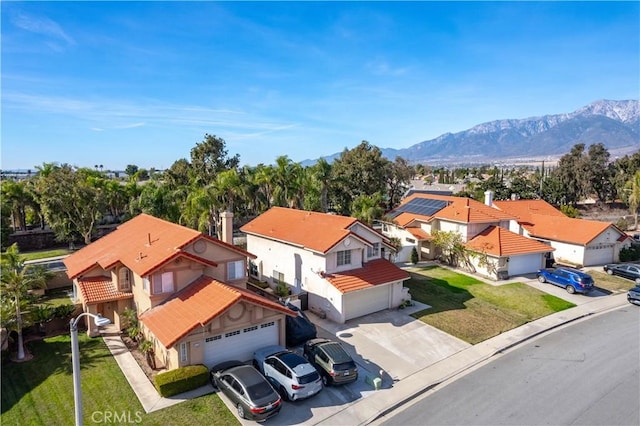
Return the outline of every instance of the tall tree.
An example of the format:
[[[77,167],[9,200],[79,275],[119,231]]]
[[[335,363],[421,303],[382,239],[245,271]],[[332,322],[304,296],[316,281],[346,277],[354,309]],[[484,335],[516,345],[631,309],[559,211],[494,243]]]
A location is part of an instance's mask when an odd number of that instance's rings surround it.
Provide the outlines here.
[[[609,167],[609,162],[610,154],[602,143],[589,145],[586,161],[585,174],[587,179],[586,192],[585,196],[589,196],[594,192],[599,202],[605,202],[614,198],[614,188],[612,183],[613,169]]]
[[[46,221],[55,233],[57,238],[62,241],[72,241],[77,233],[81,235],[85,244],[89,244],[98,221],[107,209],[107,203],[105,191],[102,185],[104,181],[99,172],[86,168],[82,168],[74,171],[69,165],[63,165],[56,168],[47,175],[39,178],[36,187]]]
[[[351,216],[369,225],[372,225],[374,220],[379,219],[384,215],[384,209],[382,208],[383,202],[383,197],[381,193],[377,193],[372,196],[361,194],[354,200],[351,206]]]
[[[25,356],[22,332],[23,323],[22,316],[22,311],[23,301],[27,294],[28,290],[36,288],[44,288],[48,279],[51,277],[51,273],[42,266],[38,267],[29,265],[25,265],[23,257],[20,254],[17,244],[14,244],[8,248],[2,259],[1,285],[2,297],[10,299],[15,308],[16,322],[16,329],[18,336],[17,346],[18,346],[17,360],[23,360]]]
[[[387,204],[387,210],[390,210],[396,207],[400,202],[402,197],[409,187],[412,176],[414,175],[414,171],[412,167],[408,165],[407,161],[400,157],[397,157],[394,162],[388,162],[387,167],[388,169],[385,174],[385,180],[387,188],[388,199]]]
[[[634,217],[634,230],[638,230],[638,209],[640,206],[640,170],[635,173],[635,174],[631,180],[627,183],[628,193],[627,200],[629,207],[630,212]]]
[[[556,176],[562,185],[564,190],[564,196],[561,204],[569,204],[574,205],[583,197],[586,192],[586,187],[588,180],[586,177],[586,172],[587,164],[585,160],[585,144],[582,143],[574,145],[568,154],[562,156],[558,163],[558,167],[554,171]]]
[[[207,134],[205,134],[204,140],[191,149],[191,165],[193,169],[195,177],[199,183],[205,185],[213,182],[217,174],[222,171],[236,168],[240,161],[238,153],[232,157],[228,157],[228,153],[226,147],[226,142],[221,138]]]
[[[320,211],[327,213],[329,206],[329,199],[328,201],[329,188],[331,180],[332,165],[328,163],[325,159],[321,158],[311,167],[311,173],[314,181],[318,188],[320,196]]]

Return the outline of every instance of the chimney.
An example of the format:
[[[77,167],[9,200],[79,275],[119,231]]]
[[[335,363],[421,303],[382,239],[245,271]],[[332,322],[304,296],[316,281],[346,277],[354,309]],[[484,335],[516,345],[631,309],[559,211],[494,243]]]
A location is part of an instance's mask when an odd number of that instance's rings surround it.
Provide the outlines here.
[[[485,204],[488,206],[492,206],[493,202],[493,192],[489,190],[488,190],[484,192],[485,198]]]
[[[233,245],[233,213],[228,211],[221,212],[222,226],[222,230],[221,234],[223,242]]]

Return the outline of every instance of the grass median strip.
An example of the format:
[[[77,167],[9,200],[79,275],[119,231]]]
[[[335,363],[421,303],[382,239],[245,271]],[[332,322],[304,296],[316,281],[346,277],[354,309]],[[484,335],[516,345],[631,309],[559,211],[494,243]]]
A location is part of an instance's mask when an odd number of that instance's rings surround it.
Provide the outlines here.
[[[175,405],[159,411],[146,414],[115,360],[101,338],[90,338],[81,333],[79,340],[81,359],[81,379],[83,395],[83,416],[85,424],[115,423],[137,423],[147,425],[178,425],[193,424],[226,425],[240,424],[216,394],[211,394]],[[74,423],[74,403],[70,335],[63,335],[27,343],[34,358],[27,362],[4,364],[2,371],[0,424],[7,425],[70,425]]]
[[[413,314],[414,317],[447,333],[457,337],[471,344],[475,344],[514,328],[547,315],[576,306],[562,299],[547,294],[522,283],[513,283],[496,286],[487,284],[472,277],[443,268],[432,266],[421,268],[414,268],[410,271],[412,278],[404,284],[409,288],[413,299],[431,306],[429,309]]]

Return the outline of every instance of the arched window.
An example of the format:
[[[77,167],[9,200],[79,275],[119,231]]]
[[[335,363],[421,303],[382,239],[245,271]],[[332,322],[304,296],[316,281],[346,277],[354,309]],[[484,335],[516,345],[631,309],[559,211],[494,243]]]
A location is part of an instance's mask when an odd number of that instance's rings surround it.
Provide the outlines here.
[[[131,289],[131,272],[128,268],[124,267],[122,267],[119,271],[119,290],[122,291],[130,291]]]

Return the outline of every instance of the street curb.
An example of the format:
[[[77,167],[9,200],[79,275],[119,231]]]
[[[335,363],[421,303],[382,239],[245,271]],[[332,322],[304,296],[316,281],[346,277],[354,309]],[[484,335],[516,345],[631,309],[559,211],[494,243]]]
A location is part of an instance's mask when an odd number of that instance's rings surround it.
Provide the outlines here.
[[[604,313],[624,306],[624,304],[618,304],[614,306],[609,306],[572,317],[547,327],[501,347],[486,355],[445,376],[441,379],[435,382],[431,383],[409,395],[363,422],[359,423],[359,426],[367,425],[394,411],[418,397],[424,393],[429,391],[449,380],[478,365],[501,353],[543,334],[571,323],[591,316]],[[433,366],[429,366],[419,371],[423,371]]]

